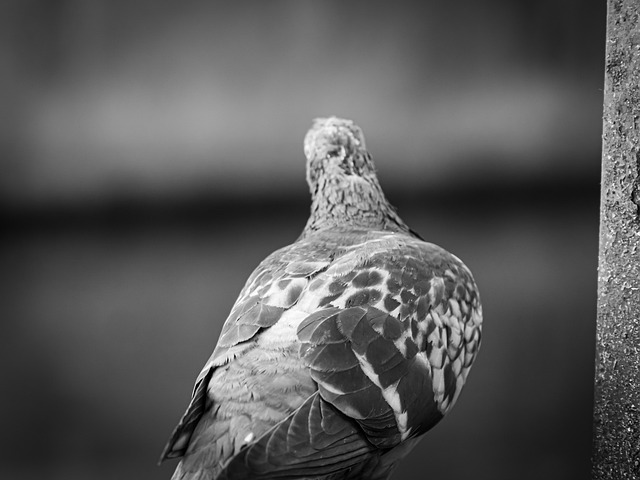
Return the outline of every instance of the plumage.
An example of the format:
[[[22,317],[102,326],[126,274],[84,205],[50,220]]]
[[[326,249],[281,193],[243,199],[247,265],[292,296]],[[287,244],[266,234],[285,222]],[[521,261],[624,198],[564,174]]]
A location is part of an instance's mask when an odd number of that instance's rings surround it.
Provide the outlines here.
[[[223,327],[218,343],[197,379],[191,402],[160,458],[182,457],[173,480],[254,479],[388,479],[400,459],[453,407],[480,346],[482,313],[478,291],[470,271],[459,259],[438,246],[426,242],[407,227],[387,201],[378,182],[361,130],[353,122],[333,117],[316,121],[306,137],[307,177],[312,197],[311,215],[298,241],[269,255],[249,277]]]

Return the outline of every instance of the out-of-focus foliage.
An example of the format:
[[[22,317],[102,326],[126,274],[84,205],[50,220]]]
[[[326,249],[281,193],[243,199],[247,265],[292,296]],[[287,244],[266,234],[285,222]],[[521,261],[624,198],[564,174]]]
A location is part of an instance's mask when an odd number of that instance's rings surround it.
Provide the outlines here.
[[[245,189],[259,195],[292,188],[302,171],[301,140],[313,117],[332,114],[355,119],[366,130],[371,148],[390,184],[403,182],[421,188],[459,179],[477,181],[479,176],[519,181],[598,170],[598,161],[589,154],[599,148],[604,6],[576,0],[529,2],[424,2],[340,1],[206,2],[71,0],[62,1],[10,0],[0,5],[0,95],[3,120],[0,135],[3,170],[0,189],[11,201],[93,200],[116,195],[150,197],[182,194],[195,190],[233,195],[240,179]]]

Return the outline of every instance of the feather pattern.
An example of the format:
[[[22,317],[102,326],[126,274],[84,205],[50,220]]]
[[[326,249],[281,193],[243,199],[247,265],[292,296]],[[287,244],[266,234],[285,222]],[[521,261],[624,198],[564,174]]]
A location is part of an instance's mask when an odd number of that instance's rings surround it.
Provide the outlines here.
[[[307,177],[312,193],[312,216],[298,241],[271,254],[251,274],[225,322],[216,347],[198,377],[191,402],[163,452],[162,458],[183,457],[174,474],[175,480],[312,478],[319,479],[388,478],[399,460],[452,408],[463,386],[481,343],[482,311],[478,291],[470,271],[456,256],[419,238],[401,220],[382,194],[360,130],[352,122],[333,118],[317,121],[306,138]]]

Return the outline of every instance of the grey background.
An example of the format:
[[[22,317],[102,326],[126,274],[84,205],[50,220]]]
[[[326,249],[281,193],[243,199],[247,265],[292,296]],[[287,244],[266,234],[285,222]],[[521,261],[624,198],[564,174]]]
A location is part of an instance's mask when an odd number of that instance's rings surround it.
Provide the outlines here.
[[[168,436],[188,402],[191,388],[246,277],[266,254],[294,240],[305,224],[309,203],[304,177],[303,136],[314,117],[333,114],[354,119],[363,129],[388,196],[415,231],[459,255],[475,273],[484,302],[485,328],[481,353],[456,407],[423,441],[401,467],[396,478],[481,479],[586,479],[590,455],[605,4],[573,0],[528,2],[339,2],[335,1],[203,2],[72,0],[11,0],[0,3],[0,215],[6,228],[0,239],[3,390],[0,477],[5,478],[96,479],[169,478],[174,464],[154,465]]]

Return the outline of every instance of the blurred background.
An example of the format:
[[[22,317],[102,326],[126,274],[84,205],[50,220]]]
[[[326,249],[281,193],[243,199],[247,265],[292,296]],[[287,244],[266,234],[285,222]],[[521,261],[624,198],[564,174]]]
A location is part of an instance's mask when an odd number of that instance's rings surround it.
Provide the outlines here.
[[[363,128],[387,195],[413,229],[462,258],[473,270],[483,295],[485,326],[482,351],[455,410],[429,434],[398,471],[398,479],[583,479],[589,475],[594,345],[605,3],[570,0],[457,2],[307,1],[237,2],[144,0],[6,0],[0,3],[0,216],[5,228],[0,237],[1,314],[3,319],[0,477],[16,479],[169,479],[175,463],[155,464],[165,442],[188,402],[193,384],[246,277],[266,254],[296,239],[307,218],[309,199],[304,176],[303,137],[313,118],[332,114],[353,119]]]

